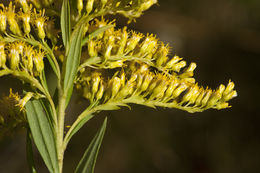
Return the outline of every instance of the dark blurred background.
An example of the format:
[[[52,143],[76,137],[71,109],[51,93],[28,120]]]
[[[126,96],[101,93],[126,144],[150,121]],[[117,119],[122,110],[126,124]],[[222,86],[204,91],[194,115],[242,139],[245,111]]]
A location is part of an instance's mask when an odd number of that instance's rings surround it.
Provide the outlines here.
[[[117,111],[101,113],[89,122],[80,133],[74,137],[65,155],[65,173],[72,172],[87,146],[101,124],[105,116],[108,116],[108,126],[96,165],[96,173],[141,173],[145,172],[154,173],[254,173],[260,172],[260,116],[259,111],[260,89],[259,85],[260,59],[260,0],[160,0],[159,5],[151,8],[135,23],[130,24],[129,27],[145,33],[155,33],[162,40],[170,43],[173,53],[185,58],[188,62],[195,61],[198,66],[195,72],[195,77],[200,84],[216,88],[220,83],[227,84],[230,78],[235,82],[239,96],[231,101],[232,108],[220,111],[210,110],[200,113],[190,114],[179,110],[158,108],[157,110],[140,106],[133,105],[132,110],[124,109]],[[27,172],[25,149],[25,132],[21,132],[0,142],[0,172],[16,173]],[[0,78],[0,92],[8,94],[9,87],[16,88],[19,84],[18,80],[7,78]],[[68,112],[68,116],[77,115],[82,108],[82,104],[77,104],[76,100]],[[47,172],[38,155],[36,155],[39,172]],[[126,25],[126,20],[119,17],[118,26]]]

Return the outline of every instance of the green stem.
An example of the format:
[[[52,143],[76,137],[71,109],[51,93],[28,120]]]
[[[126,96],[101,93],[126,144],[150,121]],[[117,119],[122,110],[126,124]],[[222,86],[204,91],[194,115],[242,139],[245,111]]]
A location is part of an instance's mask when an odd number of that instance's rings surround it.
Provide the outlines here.
[[[59,96],[58,113],[58,126],[57,143],[57,149],[59,169],[60,173],[62,173],[63,163],[64,153],[63,146],[64,128],[65,113],[66,105],[66,96],[60,88],[59,91]]]

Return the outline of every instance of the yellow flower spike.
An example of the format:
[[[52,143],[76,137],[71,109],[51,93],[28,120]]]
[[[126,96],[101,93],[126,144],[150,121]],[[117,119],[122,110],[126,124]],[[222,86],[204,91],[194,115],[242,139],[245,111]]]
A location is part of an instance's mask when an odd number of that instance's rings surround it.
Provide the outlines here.
[[[99,89],[96,95],[96,100],[98,100],[102,99],[104,92],[104,88],[105,90],[103,83],[102,85],[102,81],[101,80],[99,87]]]
[[[45,52],[44,52],[40,50],[39,49],[36,53],[35,51],[35,56],[33,58],[34,66],[35,64],[36,75],[39,75],[41,72],[42,74],[42,72],[44,68],[44,63],[43,59],[45,55]]]
[[[78,15],[81,16],[81,12],[83,8],[83,0],[77,0],[77,5]]]
[[[98,90],[100,81],[101,81],[100,74],[98,73],[94,73],[92,76],[92,94],[95,95]]]
[[[17,70],[19,67],[20,58],[19,51],[16,46],[15,44],[10,44],[9,47],[9,53],[8,60],[9,58],[10,68],[13,70]]]
[[[181,58],[180,57],[175,55],[171,60],[167,62],[166,67],[166,68],[171,69],[172,69],[175,64],[181,60],[183,59]]]
[[[27,0],[16,0],[16,2],[18,2],[21,6],[24,12],[26,13],[30,10],[29,6],[27,2]]]
[[[124,27],[122,31],[122,34],[120,38],[119,47],[117,53],[117,55],[122,55],[124,52],[128,37],[128,34],[126,30],[128,29],[125,27]]]
[[[13,34],[21,36],[21,34],[22,36],[21,31],[17,22],[16,19],[15,6],[12,5],[12,1],[11,3],[10,1],[9,6],[8,8],[5,8],[9,11],[6,11],[6,15],[7,19],[10,29],[11,30]]]
[[[121,82],[120,78],[116,77],[115,77],[111,80],[113,80],[112,83],[112,87],[111,85],[112,89],[111,87],[112,93],[112,94],[111,98],[115,97],[118,92],[119,91],[121,86]]]
[[[24,109],[25,104],[33,97],[34,93],[30,92],[27,92],[25,96],[20,100],[19,101],[18,105],[16,105],[20,107],[20,111]]]
[[[89,13],[93,10],[94,0],[88,0],[86,6],[86,7],[87,14],[91,14]]]
[[[223,95],[227,95],[228,94],[234,89],[235,85],[232,81],[229,81],[229,82],[224,92],[223,91]]]
[[[6,30],[6,19],[7,21],[6,15],[1,9],[0,11],[0,31],[4,33]]]
[[[5,50],[5,43],[4,42],[0,42],[0,68],[6,68],[6,54],[4,48]]]
[[[31,17],[30,13],[24,13],[20,12],[19,15],[20,19],[21,18],[23,22],[23,28],[25,35],[29,35],[29,34],[31,30],[30,22],[31,18]]]
[[[179,85],[173,92],[171,98],[173,98],[173,99],[177,97],[184,91],[188,88],[187,84],[183,83]]]

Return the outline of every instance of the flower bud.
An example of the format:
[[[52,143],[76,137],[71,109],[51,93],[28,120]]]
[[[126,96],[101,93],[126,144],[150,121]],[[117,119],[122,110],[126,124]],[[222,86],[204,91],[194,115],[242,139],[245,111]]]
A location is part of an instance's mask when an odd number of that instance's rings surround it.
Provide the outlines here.
[[[234,89],[235,85],[233,82],[229,81],[229,82],[224,92],[223,93],[224,96],[228,94]]]
[[[31,17],[30,18],[30,13],[20,13],[19,17],[22,19],[23,23],[24,34],[25,33],[27,35],[30,33],[31,29],[30,25],[30,21]]]
[[[92,38],[90,41],[89,39],[88,46],[88,53],[90,56],[91,57],[96,57],[98,55],[96,49],[95,45],[96,47],[96,40],[95,42]]]
[[[182,99],[182,103],[188,102],[192,99],[191,98],[196,96],[196,93],[198,93],[198,85],[196,84],[195,86],[191,87],[190,88],[188,92],[184,95]]]
[[[173,82],[172,80],[168,87],[165,93],[165,98],[169,98],[172,94],[175,89],[179,84],[175,79]]]
[[[41,1],[37,0],[30,0],[28,1],[32,2],[33,5],[38,9],[42,9],[42,6]]]
[[[105,59],[108,59],[110,57],[112,49],[114,45],[114,41],[115,39],[113,35],[111,35],[110,37],[109,35],[107,47],[105,52],[104,55]]]
[[[184,91],[189,87],[185,84],[183,83],[179,85],[174,91],[172,95],[172,98],[176,98],[177,97]]]
[[[164,95],[166,88],[167,90],[167,86],[168,86],[166,81],[164,80],[162,80],[159,85],[154,88],[151,98],[155,97],[156,98],[161,99]]]
[[[153,75],[148,73],[148,74],[145,75],[142,85],[141,84],[140,91],[142,92],[146,90],[147,90],[148,87],[153,79]]]
[[[41,51],[38,51],[35,55],[33,59],[35,67],[36,67],[36,74],[39,74],[43,71],[44,67],[44,62],[43,60],[45,53]]]
[[[173,70],[177,72],[179,72],[181,68],[185,67],[186,65],[186,61],[181,61],[179,62],[172,67],[172,71]]]
[[[20,110],[22,110],[27,102],[33,97],[33,93],[31,92],[27,92],[25,96],[24,95],[23,99],[19,100],[19,103],[18,104],[20,108]]]
[[[183,59],[178,56],[174,56],[171,60],[167,62],[166,67],[167,68],[171,69],[174,65],[175,64],[181,60],[181,59]]]
[[[157,3],[157,0],[149,0],[144,2],[143,2],[138,9],[140,11],[144,11],[150,8],[153,4]]]
[[[134,32],[132,32],[132,36],[127,43],[127,50],[126,48],[127,52],[129,52],[135,49],[136,46],[143,36],[140,34],[138,34]]]
[[[88,0],[86,5],[86,9],[88,15],[93,9],[94,0]]]
[[[206,92],[201,102],[201,107],[202,107],[206,106],[208,101],[212,94],[212,90],[210,89],[208,90],[206,90]]]
[[[26,69],[31,73],[32,73],[33,67],[33,60],[34,52],[32,47],[30,46],[26,46],[24,51],[25,53],[25,57],[21,60],[23,60],[23,63]]]
[[[116,77],[113,78],[112,87],[112,96],[111,96],[113,99],[114,95],[115,97],[118,92],[121,86],[121,82],[120,78]]]
[[[9,50],[10,50],[9,55],[10,68],[13,70],[17,70],[19,66],[20,59],[19,52],[16,48],[14,44],[12,44]]]
[[[99,89],[96,95],[96,100],[98,100],[102,99],[104,92],[104,84],[103,86],[102,82],[100,82]]]
[[[95,95],[98,90],[100,81],[101,81],[100,74],[96,73],[94,73],[92,77],[92,94]]]
[[[202,99],[203,99],[206,92],[203,88],[202,88],[199,93],[199,95],[196,100],[195,103],[196,107],[197,106],[201,105]]]
[[[6,13],[7,19],[9,26],[9,27],[11,31],[14,35],[18,35],[21,36],[21,31],[17,22],[16,19],[15,6],[12,5],[12,2],[9,3],[8,11]]]
[[[44,27],[46,18],[44,17],[39,17],[37,18],[36,18],[34,22],[36,27],[37,27],[38,33],[38,37],[43,40],[45,38],[45,34]]]
[[[223,109],[230,107],[228,103],[226,102],[220,102],[222,103],[218,103],[216,106],[216,107],[218,110]]]
[[[81,12],[83,8],[83,0],[77,0],[77,8],[79,16],[81,16]]]
[[[196,63],[192,62],[186,70],[186,72],[193,72],[197,66]]]
[[[229,93],[230,94],[225,95],[223,99],[226,101],[228,101],[237,96],[237,91],[234,90]]]
[[[126,30],[126,27],[124,27],[122,31],[122,36],[120,37],[119,48],[118,47],[117,55],[121,55],[125,53],[124,52],[128,36],[128,34]]]
[[[5,45],[4,42],[0,42],[0,68],[5,68],[6,66],[6,54],[4,49]]]

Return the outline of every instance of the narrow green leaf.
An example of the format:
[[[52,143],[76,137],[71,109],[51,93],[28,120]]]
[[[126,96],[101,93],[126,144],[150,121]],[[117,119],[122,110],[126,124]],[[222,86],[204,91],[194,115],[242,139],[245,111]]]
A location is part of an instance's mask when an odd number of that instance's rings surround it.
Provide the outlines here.
[[[70,46],[66,60],[65,68],[64,81],[64,92],[67,93],[73,86],[73,84],[77,71],[80,61],[81,53],[82,46],[81,45],[83,28],[83,24],[78,30],[79,31],[75,30],[74,31],[71,37],[71,42],[69,43],[73,46]]]
[[[26,105],[26,109],[27,117],[31,131],[34,141],[45,163],[47,167],[51,173],[58,173],[58,162],[56,148],[54,133],[53,134],[52,128],[50,124],[50,121],[48,121],[48,116],[44,108],[43,103],[39,100],[31,100],[33,101],[28,101]]]
[[[88,41],[89,40],[94,38],[98,36],[98,35],[111,28],[115,26],[113,25],[107,25],[102,27],[101,27],[92,33],[90,34],[82,40],[82,46],[86,44]]]
[[[31,133],[29,127],[27,131],[26,145],[27,161],[29,168],[30,173],[37,173],[35,167],[33,155],[32,146],[32,138]]]
[[[70,18],[70,9],[69,0],[63,0],[63,2],[61,12],[61,27],[63,43],[65,47],[66,49],[69,43],[71,29]]]
[[[75,173],[93,173],[98,153],[103,139],[106,128],[107,120],[107,118],[106,117],[100,129],[96,135],[91,142],[83,156],[78,165],[75,171]]]

